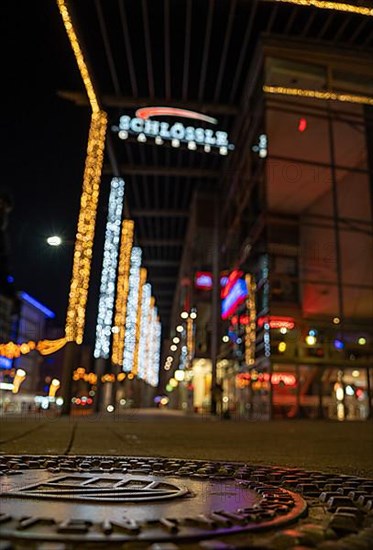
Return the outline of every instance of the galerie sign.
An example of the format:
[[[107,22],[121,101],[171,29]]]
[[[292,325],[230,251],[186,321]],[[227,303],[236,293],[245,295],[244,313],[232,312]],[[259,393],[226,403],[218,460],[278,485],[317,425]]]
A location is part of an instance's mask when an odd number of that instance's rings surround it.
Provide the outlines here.
[[[228,134],[224,131],[192,126],[186,126],[180,122],[174,122],[171,124],[165,121],[154,120],[153,117],[158,116],[162,117],[185,118],[206,122],[209,124],[217,124],[217,120],[204,114],[188,110],[168,107],[145,107],[137,110],[135,118],[128,115],[121,116],[119,122],[119,126],[113,126],[112,131],[117,132],[119,138],[125,140],[130,135],[136,135],[139,142],[146,142],[148,138],[153,139],[157,145],[161,145],[166,141],[171,141],[172,147],[179,147],[181,143],[186,143],[190,150],[196,150],[198,146],[202,146],[206,152],[210,152],[212,148],[218,149],[220,154],[227,155],[229,150],[234,150],[234,145],[230,144],[228,138]]]

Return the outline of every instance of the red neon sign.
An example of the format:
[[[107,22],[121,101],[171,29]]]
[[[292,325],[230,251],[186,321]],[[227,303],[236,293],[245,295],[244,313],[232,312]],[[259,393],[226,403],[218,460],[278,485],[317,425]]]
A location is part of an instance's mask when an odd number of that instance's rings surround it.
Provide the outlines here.
[[[183,118],[187,118],[199,120],[207,122],[213,124],[217,124],[217,119],[208,116],[194,111],[184,109],[169,107],[145,107],[137,110],[136,113],[136,117],[146,120],[154,116],[171,116]]]
[[[226,283],[221,292],[221,297],[222,299],[226,297],[229,293],[235,284],[238,280],[243,274],[243,272],[237,269],[234,269],[230,274]]]
[[[211,290],[213,285],[213,280],[212,275],[210,272],[206,272],[198,271],[200,272],[196,272],[195,281],[195,287],[199,289],[206,290]]]
[[[268,316],[266,317],[260,317],[258,320],[258,326],[261,327],[265,324],[268,324],[270,329],[278,329],[285,328],[291,331],[295,326],[295,322],[292,317],[272,316]]]

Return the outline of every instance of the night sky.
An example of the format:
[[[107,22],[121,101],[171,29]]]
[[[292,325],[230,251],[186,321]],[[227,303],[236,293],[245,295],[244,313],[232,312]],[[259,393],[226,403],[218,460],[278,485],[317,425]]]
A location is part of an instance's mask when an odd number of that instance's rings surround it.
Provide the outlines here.
[[[3,64],[2,71],[5,100],[2,111],[2,179],[0,187],[11,193],[13,201],[13,209],[10,215],[9,232],[11,247],[10,265],[16,289],[26,291],[56,312],[56,322],[63,327],[66,310],[71,271],[73,248],[71,243],[57,249],[46,245],[46,237],[57,233],[67,240],[73,241],[77,221],[90,115],[88,108],[79,107],[58,97],[57,90],[82,90],[82,85],[68,40],[55,2],[50,0],[39,0],[32,2],[7,0],[2,7],[3,15]]]

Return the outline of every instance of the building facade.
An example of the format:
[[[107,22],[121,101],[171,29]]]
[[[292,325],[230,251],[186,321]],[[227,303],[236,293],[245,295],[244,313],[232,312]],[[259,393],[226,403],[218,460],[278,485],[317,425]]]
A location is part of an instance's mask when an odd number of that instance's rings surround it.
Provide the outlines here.
[[[243,164],[241,184],[236,191],[242,198],[233,197],[226,209],[224,226],[230,227],[235,219],[237,231],[225,233],[226,265],[239,266],[254,277],[256,327],[254,365],[245,364],[243,351],[238,376],[227,390],[241,412],[252,418],[306,416],[345,419],[364,419],[370,414],[371,382],[373,359],[373,300],[372,169],[371,165],[372,137],[372,107],[365,104],[373,94],[372,68],[364,55],[292,41],[285,45],[275,39],[265,39],[259,46],[252,68],[255,93],[251,97],[253,116],[250,137],[251,148]],[[239,249],[231,245],[233,239],[239,243]],[[244,328],[241,346],[245,346]]]
[[[219,348],[216,377],[223,385],[222,409],[231,415],[255,419],[296,418],[366,419],[371,415],[373,352],[373,327],[372,138],[372,117],[373,75],[369,58],[360,53],[292,40],[286,42],[267,37],[259,41],[248,79],[251,83],[246,116],[250,124],[244,124],[235,147],[240,149],[240,159],[236,164],[233,178],[228,178],[220,196],[218,261],[220,276],[238,268],[248,283],[248,296],[226,320],[220,320],[218,330]],[[212,288],[201,290],[192,285],[192,303],[201,313],[197,322],[195,354],[196,410],[209,410],[211,395],[211,324],[213,320]],[[209,217],[205,214],[204,221],[196,224],[188,262],[190,280],[194,279],[198,270],[213,269],[214,222],[206,223]]]

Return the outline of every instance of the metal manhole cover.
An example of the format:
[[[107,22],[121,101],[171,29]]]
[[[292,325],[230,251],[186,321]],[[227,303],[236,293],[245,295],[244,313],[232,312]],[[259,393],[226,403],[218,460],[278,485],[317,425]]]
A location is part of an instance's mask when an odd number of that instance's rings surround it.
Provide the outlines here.
[[[16,549],[33,541],[48,544],[63,542],[89,548],[97,543],[115,547],[131,541],[138,548],[147,548],[154,542],[161,544],[171,542],[178,548],[197,548],[196,544],[210,544],[209,548],[214,548],[214,542],[207,543],[207,539],[230,541],[228,547],[247,547],[249,541],[257,548],[285,548],[296,545],[286,543],[286,537],[298,537],[297,543],[305,547],[310,540],[313,547],[329,538],[366,535],[366,528],[372,535],[373,487],[368,480],[351,476],[337,476],[294,469],[263,467],[240,463],[222,463],[174,459],[121,457],[41,456],[1,456],[0,461],[1,482],[0,527],[1,539],[10,540]],[[287,525],[295,522],[298,530],[286,529]],[[285,537],[285,542],[276,543],[279,536]],[[356,503],[349,493],[355,492]]]

